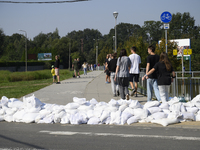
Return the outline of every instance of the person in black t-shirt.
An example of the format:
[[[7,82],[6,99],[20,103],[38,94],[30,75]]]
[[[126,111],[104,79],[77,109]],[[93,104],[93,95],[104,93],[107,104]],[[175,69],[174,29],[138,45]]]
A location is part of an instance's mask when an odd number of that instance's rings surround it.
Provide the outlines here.
[[[110,57],[110,53],[109,55],[108,53],[105,61],[105,68],[104,72],[106,73],[106,82],[104,83],[110,83],[111,82],[110,77],[110,73],[108,68],[108,64],[111,59]]]
[[[55,75],[57,76],[57,80],[58,80],[56,84],[60,84],[59,71],[59,66],[60,62],[59,55],[56,55],[55,58],[56,60],[54,65],[55,69]]]
[[[108,69],[110,73],[111,85],[112,91],[115,98],[118,94],[119,97],[119,91],[117,81],[114,81],[115,75],[117,64],[117,58],[116,60],[117,53],[113,53],[111,56],[111,59],[108,64]]]
[[[152,98],[153,90],[154,88],[154,92],[157,99],[159,101],[161,100],[160,97],[157,81],[157,72],[153,72],[152,74],[148,76],[147,83],[147,101],[152,101]],[[154,51],[155,53],[155,47],[151,45],[151,46],[148,47],[148,53],[150,54],[147,58],[146,73],[148,73],[148,71],[152,69],[157,62],[159,62],[160,56],[155,54]]]
[[[80,75],[79,71],[81,68],[81,64],[79,60],[79,58],[77,58],[77,62],[78,68],[77,73],[80,79]]]
[[[162,103],[166,103],[169,99],[169,94],[168,96],[169,90],[169,88],[171,84],[172,81],[173,83],[173,78],[175,78],[175,73],[171,64],[166,53],[164,52],[163,51],[160,55],[160,59],[158,63],[156,63],[152,69],[146,74],[145,75],[142,79],[143,81],[146,77],[147,79],[149,75],[156,71],[158,72],[158,81],[157,79],[159,91]],[[171,75],[172,73],[172,77]]]

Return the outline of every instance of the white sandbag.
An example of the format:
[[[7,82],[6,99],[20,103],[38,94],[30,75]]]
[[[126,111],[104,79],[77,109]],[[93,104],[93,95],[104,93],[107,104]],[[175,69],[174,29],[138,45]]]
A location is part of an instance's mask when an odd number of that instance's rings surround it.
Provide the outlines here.
[[[129,103],[129,107],[133,109],[138,108],[142,108],[141,104],[137,101],[139,100],[132,100],[130,104]]]
[[[5,115],[4,118],[5,121],[9,122],[13,122],[13,116],[11,115]]]
[[[163,112],[168,115],[169,113],[170,115],[170,110],[166,109],[162,109]]]
[[[134,114],[134,109],[133,109],[129,107],[128,107],[122,112],[128,112],[132,114],[133,116]]]
[[[79,114],[81,113],[78,113],[70,115],[70,118],[69,119],[71,124],[82,124],[87,123],[87,115]]]
[[[15,112],[19,109],[17,108],[9,108],[5,110],[5,114],[8,115],[13,115],[15,113],[17,113]]]
[[[88,110],[87,113],[87,117],[90,118],[94,117],[94,110]]]
[[[23,106],[23,102],[18,100],[19,99],[13,98],[12,97],[8,103],[8,107],[13,108],[21,108]]]
[[[28,123],[32,123],[35,122],[35,118],[40,114],[38,113],[26,113],[23,117],[22,122]]]
[[[93,111],[94,115],[93,113],[94,117],[100,118],[102,114],[103,110],[95,110]]]
[[[183,112],[187,112],[185,106],[182,104],[180,109],[182,113]]]
[[[149,101],[145,103],[143,108],[146,109],[152,107],[156,107],[160,105],[161,104],[157,101]]]
[[[168,125],[177,123],[180,121],[176,118],[172,118],[174,119],[168,118],[163,118],[165,119],[152,120],[151,123],[161,124],[163,126],[168,126]]]
[[[80,105],[77,103],[68,103],[65,107],[65,109],[77,109]]]
[[[39,113],[41,109],[41,107],[32,107],[30,108],[24,108],[24,110],[28,113]]]
[[[7,105],[9,101],[9,99],[5,96],[4,95],[1,99],[1,105],[3,106],[7,106]]]
[[[1,108],[0,109],[0,115],[4,115],[5,114],[5,110]]]
[[[198,112],[200,110],[196,107],[186,107],[187,112],[193,113],[194,114]]]
[[[128,104],[124,104],[119,107],[119,111],[123,112],[128,106],[126,105]]]
[[[118,106],[108,106],[110,107],[106,107],[104,110],[112,112],[114,112],[118,111],[119,107],[118,109]]]
[[[161,112],[163,110],[161,108],[157,107],[149,107],[151,108],[147,108],[147,109],[150,113],[151,114],[158,113],[156,112]]]
[[[138,109],[133,109],[134,115],[135,116],[137,116],[141,118],[142,119],[147,118],[148,114],[148,110],[146,109],[136,108]]]
[[[54,115],[50,114],[46,116],[37,122],[38,123],[44,123],[48,124],[53,123],[54,119]]]
[[[54,117],[54,123],[60,123],[61,122],[61,118],[67,113],[63,110],[64,111],[60,111],[60,112],[55,114]]]
[[[73,97],[73,102],[78,103],[80,105],[87,103],[86,102],[86,98],[81,98]]]
[[[196,121],[200,121],[200,112],[196,114],[195,119]]]
[[[163,112],[156,112],[158,113],[153,113],[151,116],[156,120],[160,119],[167,118],[168,115]]]
[[[192,102],[190,101],[186,103],[181,103],[186,107],[194,107],[196,105]]]
[[[128,126],[129,125],[135,123],[137,123],[140,118],[141,117],[135,116],[130,117],[127,121]]]
[[[196,96],[192,99],[192,101],[190,102],[195,103],[200,103],[200,94]]]
[[[110,115],[109,117],[105,119],[102,123],[104,124],[108,124],[106,125],[110,124],[111,119]]]
[[[111,117],[110,124],[115,124],[119,125],[121,121],[121,111],[117,111],[115,112],[111,112],[111,116],[110,114]]]
[[[196,106],[199,110],[200,108],[200,102],[196,102],[195,104],[194,102],[194,106]]]
[[[39,99],[34,96],[34,93],[32,96],[28,97],[23,97],[23,98],[24,107],[30,108],[34,107],[35,108],[42,107],[40,106],[44,105]]]
[[[100,121],[103,123],[105,119],[106,119],[110,116],[110,112],[105,110],[104,110],[100,118]]]
[[[179,103],[174,103],[176,104],[170,105],[169,110],[173,112],[181,112],[181,105],[183,104]]]
[[[95,105],[99,102],[95,99],[93,98],[89,101],[91,105]]]
[[[66,113],[65,114],[61,119],[61,122],[59,123],[64,124],[69,124],[70,122],[69,117],[70,119],[70,114]]]
[[[18,110],[13,116],[13,121],[20,122],[22,121],[23,117],[27,112],[26,113],[24,109],[20,109],[22,110]]]
[[[119,106],[118,102],[116,100],[112,99],[108,102],[109,105],[115,107],[115,106]]]
[[[194,121],[195,119],[195,115],[193,113],[187,112],[183,112],[182,115],[184,120],[190,120]]]
[[[134,115],[130,114],[132,113],[127,112],[123,112],[121,115],[121,125],[125,125],[123,124],[127,123],[127,120]]]
[[[0,121],[4,121],[4,116],[2,115],[0,115]]]
[[[94,125],[99,124],[100,123],[100,119],[97,117],[93,117],[89,119],[87,123],[87,124]]]
[[[92,105],[86,106],[88,105],[79,105],[81,106],[77,109],[82,111],[83,110],[87,111],[88,110],[92,110],[94,106]]]
[[[167,118],[172,119],[177,118],[175,119],[182,117],[182,113],[177,111],[173,111],[175,112],[171,112],[169,113]]]
[[[76,109],[65,109],[65,112],[71,114],[72,115],[78,113],[78,110]]]
[[[108,103],[102,101],[102,102],[97,103],[96,106],[96,107],[103,106],[108,106]]]
[[[118,104],[121,105],[129,105],[131,101],[131,100],[126,101],[128,100],[119,99],[121,100],[117,100]]]
[[[161,103],[159,107],[162,109],[169,109],[169,104],[167,103],[162,103],[162,105]]]
[[[176,97],[172,98],[170,101],[166,102],[170,105],[174,105],[173,104],[179,103],[179,101],[178,97]]]
[[[41,106],[41,109],[44,109],[48,110],[52,112],[55,105],[56,107],[56,104],[43,103],[45,104]],[[65,108],[65,107],[64,106],[64,108]]]

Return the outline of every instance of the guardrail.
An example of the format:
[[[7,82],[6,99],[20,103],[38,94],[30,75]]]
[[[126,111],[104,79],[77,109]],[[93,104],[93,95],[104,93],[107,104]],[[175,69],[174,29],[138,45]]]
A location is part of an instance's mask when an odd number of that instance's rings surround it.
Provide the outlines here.
[[[193,99],[196,95],[200,94],[200,71],[185,71],[184,74],[185,77],[182,77],[182,72],[177,71],[176,73],[175,71],[176,77],[172,83],[170,87],[169,96],[172,97],[176,97],[174,96],[181,97],[185,96],[185,100],[189,101]],[[147,91],[146,80],[142,81],[142,78],[145,74],[145,70],[143,69],[140,73],[139,83],[138,84],[138,92],[139,92],[144,95],[147,95]],[[156,99],[155,95],[153,93],[153,98]]]

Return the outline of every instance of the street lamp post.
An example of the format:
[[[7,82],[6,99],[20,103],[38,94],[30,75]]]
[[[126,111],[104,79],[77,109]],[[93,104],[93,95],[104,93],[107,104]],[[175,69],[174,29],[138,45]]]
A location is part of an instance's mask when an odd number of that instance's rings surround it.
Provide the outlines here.
[[[98,40],[100,39],[93,39],[94,41],[97,40],[96,43],[96,65],[98,65]]]
[[[114,11],[116,12],[113,12],[113,16],[115,17],[115,52],[117,52],[117,33],[116,28],[117,20],[118,12]]]
[[[25,67],[26,65],[25,70],[27,73],[27,32],[23,30],[18,30],[24,32],[25,32]]]

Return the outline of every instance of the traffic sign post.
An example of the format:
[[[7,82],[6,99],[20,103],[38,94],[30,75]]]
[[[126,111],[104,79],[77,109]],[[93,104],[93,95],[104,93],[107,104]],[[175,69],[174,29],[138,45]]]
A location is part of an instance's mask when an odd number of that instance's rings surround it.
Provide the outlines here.
[[[166,45],[166,54],[167,52],[167,29],[169,29],[169,24],[167,24],[171,21],[172,17],[171,13],[167,11],[166,11],[162,13],[160,17],[161,20],[164,24],[165,33]]]

